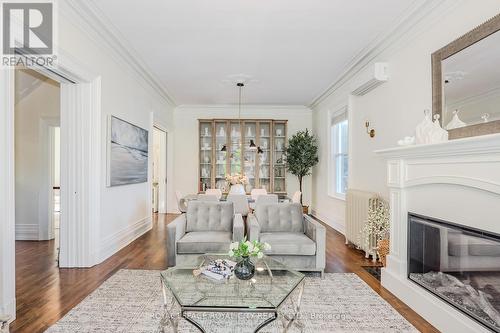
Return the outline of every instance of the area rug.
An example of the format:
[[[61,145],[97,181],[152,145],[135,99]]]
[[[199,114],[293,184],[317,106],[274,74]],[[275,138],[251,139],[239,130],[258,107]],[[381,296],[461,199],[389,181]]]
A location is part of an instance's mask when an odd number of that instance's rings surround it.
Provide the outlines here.
[[[46,332],[55,333],[95,332],[106,333],[132,332],[149,333],[161,332],[159,326],[162,315],[162,301],[159,271],[137,270],[121,270],[105,282]],[[418,332],[414,327],[358,277],[354,274],[333,273],[335,274],[325,274],[325,279],[307,276],[302,302],[300,321],[303,325],[302,332],[310,333],[329,332],[368,332],[373,333],[382,332],[386,333],[399,332]],[[263,315],[218,313],[220,314],[198,314],[192,316],[209,332],[251,332],[264,320]],[[279,319],[260,331],[265,333],[280,332],[284,329]],[[182,318],[178,327],[180,332],[200,332]],[[288,332],[301,332],[301,327],[294,325]]]

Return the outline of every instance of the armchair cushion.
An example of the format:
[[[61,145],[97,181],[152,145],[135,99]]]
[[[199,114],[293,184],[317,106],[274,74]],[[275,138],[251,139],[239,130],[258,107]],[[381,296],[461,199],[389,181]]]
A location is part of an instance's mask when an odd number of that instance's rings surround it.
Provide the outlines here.
[[[181,239],[177,241],[177,253],[182,254],[194,254],[217,253],[225,253],[229,251],[230,244],[232,240],[232,232],[210,231],[205,231],[201,232],[188,232]]]
[[[264,233],[269,232],[288,232],[303,233],[304,231],[302,207],[298,204],[290,203],[279,203],[281,204],[263,205],[257,205],[255,215],[260,226],[260,232]]]
[[[213,202],[193,201],[189,203],[187,211],[187,219],[186,232],[192,232],[213,231],[232,232],[234,210],[232,202]]]
[[[304,233],[284,232],[278,232],[274,233],[260,233],[260,241],[269,243],[271,246],[271,250],[265,252],[270,255],[311,255],[311,256],[316,254],[316,246],[315,242],[308,237]]]

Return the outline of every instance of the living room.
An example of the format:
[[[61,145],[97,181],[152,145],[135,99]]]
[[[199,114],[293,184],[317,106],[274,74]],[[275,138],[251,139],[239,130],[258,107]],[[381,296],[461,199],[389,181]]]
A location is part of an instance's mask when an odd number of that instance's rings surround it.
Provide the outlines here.
[[[42,0],[36,4],[3,0],[2,5],[2,40],[0,150],[0,332],[314,332],[500,332],[500,229],[498,223],[500,192],[499,60],[500,0],[283,1],[205,1]],[[55,127],[61,153],[53,153]],[[59,106],[57,118],[46,112],[51,105]],[[58,90],[49,96],[43,89]]]

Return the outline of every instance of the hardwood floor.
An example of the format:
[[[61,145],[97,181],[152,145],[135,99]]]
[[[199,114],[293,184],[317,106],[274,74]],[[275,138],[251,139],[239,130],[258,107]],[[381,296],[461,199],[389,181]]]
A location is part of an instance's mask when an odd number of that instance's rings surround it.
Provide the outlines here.
[[[16,279],[17,319],[11,325],[11,332],[26,332],[31,333],[42,332],[56,322],[70,310],[118,270],[124,268],[161,270],[165,268],[166,243],[166,225],[174,219],[176,215],[155,215],[153,229],[114,255],[103,263],[92,268],[80,269],[58,269],[56,263],[56,251],[54,241],[36,242],[20,241],[16,242]],[[379,282],[360,266],[372,265],[371,260],[366,260],[361,252],[348,247],[344,243],[344,237],[332,228],[327,227],[327,272],[354,272],[359,276],[419,330],[423,332],[438,332],[437,330],[388,291],[381,287]]]

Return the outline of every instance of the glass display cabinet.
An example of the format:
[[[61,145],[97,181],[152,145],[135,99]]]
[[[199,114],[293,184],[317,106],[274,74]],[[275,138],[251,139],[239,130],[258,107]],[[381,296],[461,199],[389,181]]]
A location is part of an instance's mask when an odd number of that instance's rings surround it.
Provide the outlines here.
[[[286,193],[286,168],[283,158],[283,153],[287,139],[287,120],[255,120],[215,119],[199,120],[199,192],[203,192],[209,188],[220,188],[225,194],[230,190],[225,178],[228,174],[242,173],[248,178],[249,184],[245,187],[248,194],[253,188],[264,188],[271,193]]]
[[[256,131],[257,123],[254,121],[244,121],[244,128],[245,130],[243,135],[244,139],[244,160],[243,158],[244,166],[244,174],[248,179],[248,183],[246,186],[246,192],[251,192],[252,189],[256,188],[257,183],[256,176],[256,163],[257,151],[256,138],[257,136]]]
[[[225,177],[227,173],[227,167],[226,152],[222,150],[224,147],[228,148],[227,126],[226,122],[221,121],[217,121],[215,124],[215,140],[214,153],[215,159],[214,163],[215,173],[215,188],[225,189],[224,187],[226,182]]]
[[[271,183],[271,174],[272,176],[271,167],[271,132],[272,122],[259,122],[257,130],[259,137],[257,143],[261,150],[260,154],[257,154],[258,166],[257,165],[258,177],[258,181],[261,188],[265,188],[268,192],[272,192]]]
[[[241,173],[241,144],[242,136],[240,128],[240,123],[236,121],[236,122],[233,121],[229,123],[230,129],[230,144],[226,153],[226,159],[228,159],[230,167],[228,168],[231,174]]]
[[[212,187],[213,151],[213,122],[200,122],[199,130],[200,128],[199,143],[200,150],[199,157],[199,174],[200,180],[199,191],[203,192],[207,189]]]
[[[273,124],[273,159],[274,163],[273,174],[273,193],[281,193],[286,192],[286,168],[284,160],[284,151],[286,143],[286,122],[280,121],[275,121]]]

